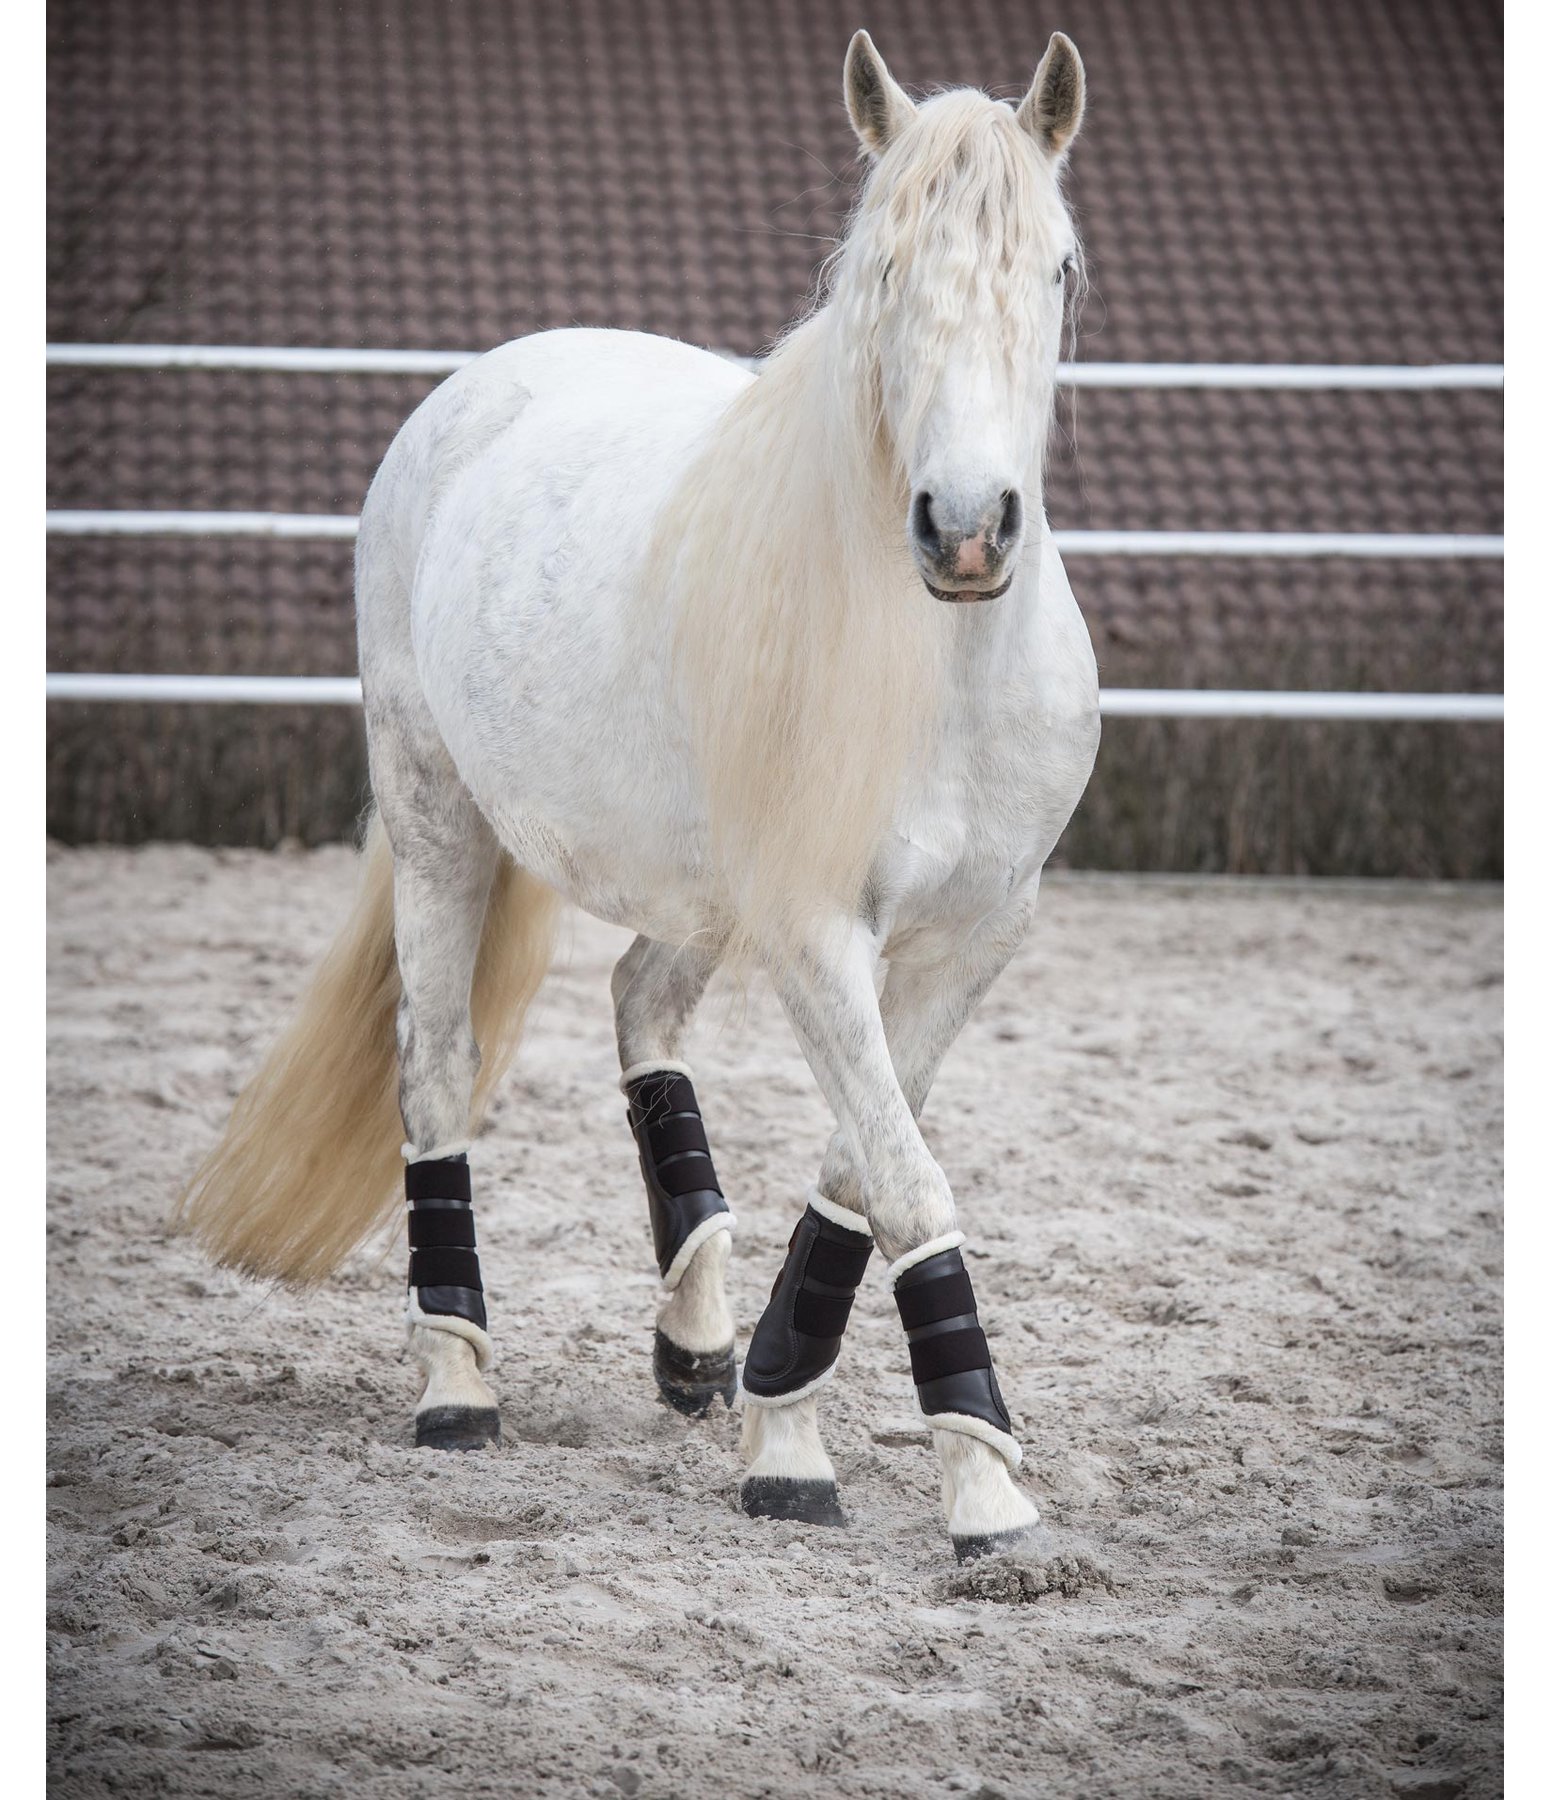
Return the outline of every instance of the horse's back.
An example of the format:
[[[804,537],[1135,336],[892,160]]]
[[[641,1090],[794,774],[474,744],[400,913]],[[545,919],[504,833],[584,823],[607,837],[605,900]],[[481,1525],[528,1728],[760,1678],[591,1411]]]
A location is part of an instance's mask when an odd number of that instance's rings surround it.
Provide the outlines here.
[[[661,499],[717,417],[752,377],[732,361],[675,340],[622,331],[566,329],[516,339],[479,357],[438,386],[402,425],[376,473],[362,510],[357,551],[356,597],[362,672],[368,687],[420,683],[414,667],[430,639],[460,633],[473,613],[503,607],[512,629],[547,598],[574,615],[577,597],[604,608],[632,556],[638,558]]]
[[[514,341],[478,360],[428,398],[396,439],[372,492],[384,487],[383,527],[399,546],[419,660],[437,644],[469,654],[497,643],[526,655],[538,631],[557,655],[567,645],[592,660],[636,590],[655,522],[665,499],[726,407],[752,377],[730,361],[673,340],[626,332],[566,329]]]
[[[644,474],[667,471],[751,377],[731,360],[676,340],[640,333],[608,330],[562,329],[515,339],[475,359],[435,389],[400,428],[373,482],[362,515],[362,534],[392,541],[406,576],[413,572],[430,523],[458,488],[497,459],[508,469],[526,460],[542,471],[542,485],[550,494],[616,466],[645,462]]]

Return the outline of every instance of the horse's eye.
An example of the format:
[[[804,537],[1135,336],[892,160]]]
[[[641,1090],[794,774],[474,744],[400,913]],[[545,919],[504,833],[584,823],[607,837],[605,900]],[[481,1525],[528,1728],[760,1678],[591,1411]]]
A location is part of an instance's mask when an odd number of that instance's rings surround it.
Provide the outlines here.
[[[1075,264],[1074,256],[1067,256],[1058,269],[1055,278],[1055,285],[1061,285],[1074,268]]]

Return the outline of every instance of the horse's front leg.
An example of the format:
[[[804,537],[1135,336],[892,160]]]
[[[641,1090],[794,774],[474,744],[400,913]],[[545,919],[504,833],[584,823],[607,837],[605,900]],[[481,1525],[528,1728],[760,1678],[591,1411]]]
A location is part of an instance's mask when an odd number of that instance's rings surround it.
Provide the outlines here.
[[[960,1558],[1008,1546],[1037,1521],[1037,1510],[1010,1479],[1021,1455],[997,1383],[960,1248],[948,1183],[920,1137],[916,1121],[943,1055],[1026,931],[1032,900],[1021,901],[981,927],[959,953],[926,967],[893,967],[879,1007],[872,986],[876,948],[859,932],[824,956],[789,965],[780,983],[787,1010],[839,1121],[814,1198],[841,1220],[862,1212],[890,1264],[889,1277],[906,1331],[922,1414],[933,1427],[949,1529]],[[764,1369],[760,1348],[801,1336],[797,1313],[811,1281],[793,1266],[803,1253],[801,1226],[744,1369],[745,1392],[769,1388],[762,1405],[778,1404],[800,1386]],[[748,1441],[758,1471],[769,1431],[758,1419]],[[840,1346],[808,1342],[808,1355],[832,1368]],[[813,1408],[813,1393],[786,1404]],[[802,1421],[817,1442],[816,1418]]]
[[[681,1038],[720,958],[716,951],[691,945],[674,947],[639,936],[616,967],[612,981],[623,1088],[645,1182],[658,1271],[663,1283],[654,1344],[654,1372],[661,1396],[673,1409],[691,1415],[704,1414],[718,1395],[730,1406],[736,1390],[735,1329],[724,1286],[733,1219],[714,1169],[689,1066],[680,1059]]]

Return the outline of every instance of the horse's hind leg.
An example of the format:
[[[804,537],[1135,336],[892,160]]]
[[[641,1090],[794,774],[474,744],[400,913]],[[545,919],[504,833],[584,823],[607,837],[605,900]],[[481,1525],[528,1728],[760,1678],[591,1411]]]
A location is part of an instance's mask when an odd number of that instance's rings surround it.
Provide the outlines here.
[[[730,1406],[736,1390],[735,1327],[724,1289],[732,1219],[712,1163],[689,1067],[679,1057],[682,1036],[719,958],[717,952],[692,946],[673,947],[639,936],[615,968],[612,984],[624,1092],[646,1186],[656,1258],[664,1289],[657,1320],[653,1363],[659,1391],[672,1408],[690,1415],[704,1414],[718,1395]]]
[[[485,914],[501,854],[493,832],[459,781],[439,741],[412,744],[378,730],[372,740],[373,782],[393,850],[395,937],[402,989],[397,1022],[401,1109],[405,1128],[411,1252],[409,1342],[426,1382],[416,1409],[416,1444],[445,1449],[474,1449],[499,1439],[499,1412],[482,1373],[492,1357],[474,1234],[468,1164],[474,1085],[480,1062],[470,1016],[471,994]]]

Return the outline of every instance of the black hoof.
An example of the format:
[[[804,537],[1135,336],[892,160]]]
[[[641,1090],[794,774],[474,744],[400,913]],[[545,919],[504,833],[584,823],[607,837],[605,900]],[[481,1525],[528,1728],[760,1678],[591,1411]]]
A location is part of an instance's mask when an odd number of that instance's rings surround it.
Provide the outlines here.
[[[688,1416],[704,1416],[718,1395],[729,1409],[736,1398],[737,1371],[734,1345],[713,1353],[699,1354],[680,1348],[658,1328],[655,1335],[653,1365],[658,1390],[664,1402],[679,1413]]]
[[[840,1505],[837,1485],[831,1481],[763,1476],[749,1476],[743,1482],[740,1495],[743,1510],[748,1516],[793,1521],[820,1526],[845,1527],[847,1521]]]
[[[1025,1548],[1034,1538],[1037,1527],[1031,1526],[1000,1533],[952,1536],[952,1543],[958,1563],[965,1563]]]
[[[415,1447],[428,1447],[449,1451],[474,1451],[500,1442],[500,1419],[497,1409],[457,1406],[435,1406],[415,1414]]]

